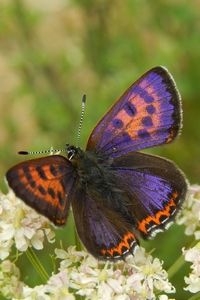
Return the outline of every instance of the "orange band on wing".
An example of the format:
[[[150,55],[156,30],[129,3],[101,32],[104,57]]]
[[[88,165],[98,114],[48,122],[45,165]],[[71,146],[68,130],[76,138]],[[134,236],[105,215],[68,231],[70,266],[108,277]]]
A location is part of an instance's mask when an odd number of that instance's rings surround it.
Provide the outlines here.
[[[163,220],[167,220],[171,216],[173,211],[175,210],[177,205],[176,206],[175,200],[178,196],[178,192],[174,192],[170,200],[163,210],[158,211],[155,215],[146,217],[146,218],[139,222],[138,223],[138,230],[143,233],[146,234],[148,234],[151,228],[150,224],[153,224],[151,223],[158,225],[158,226],[163,223]]]
[[[102,249],[101,252],[103,256],[108,257],[114,258],[115,257],[121,256],[130,251],[131,249],[134,245],[134,242],[136,245],[136,239],[133,233],[131,232],[127,232],[123,237],[121,241],[115,246],[109,249]]]

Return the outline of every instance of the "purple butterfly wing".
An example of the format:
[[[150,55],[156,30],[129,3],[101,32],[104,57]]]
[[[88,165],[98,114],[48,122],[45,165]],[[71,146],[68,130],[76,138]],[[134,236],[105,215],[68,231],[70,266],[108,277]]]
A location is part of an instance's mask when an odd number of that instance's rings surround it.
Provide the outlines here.
[[[159,157],[153,156],[137,152],[135,152],[115,159],[112,166],[112,173],[117,179],[122,188],[128,193],[131,200],[129,210],[136,222],[136,226],[135,227],[140,233],[144,237],[154,236],[157,231],[163,230],[168,223],[170,223],[178,211],[185,197],[187,189],[187,185],[186,180],[182,172],[171,161],[163,159]]]
[[[175,138],[179,131],[181,126],[181,108],[180,97],[172,77],[166,69],[162,67],[155,67],[146,73],[134,83],[130,87],[120,98],[105,116],[99,122],[92,132],[88,141],[87,150],[92,150],[96,152],[102,152],[111,157],[118,157],[132,151],[144,149],[149,147],[171,142]]]
[[[105,194],[102,199],[98,199],[97,195],[92,197],[85,190],[77,189],[73,198],[72,203],[72,207],[77,231],[80,238],[87,250],[94,256],[100,259],[119,259],[132,252],[134,248],[137,244],[137,240],[133,231],[133,226],[129,222],[113,209],[107,206],[105,201]]]

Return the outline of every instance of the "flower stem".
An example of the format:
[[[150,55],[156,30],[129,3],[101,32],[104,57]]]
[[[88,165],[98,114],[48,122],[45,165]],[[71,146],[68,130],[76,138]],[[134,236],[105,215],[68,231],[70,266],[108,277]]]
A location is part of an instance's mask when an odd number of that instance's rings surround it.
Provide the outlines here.
[[[168,270],[168,277],[171,278],[172,278],[177,271],[184,265],[185,261],[184,257],[182,254]],[[191,245],[188,247],[191,248],[196,244],[196,241],[192,241]]]
[[[168,276],[170,280],[184,264],[185,262],[183,255],[180,255],[179,257],[168,270]]]
[[[49,277],[47,272],[46,271],[38,258],[35,254],[33,250],[30,248],[28,248],[28,250],[26,252],[27,257],[37,272],[40,276],[43,281],[45,282],[47,281]]]
[[[75,241],[76,249],[79,251],[83,250],[82,249],[82,245],[80,241],[80,239],[76,230],[75,225],[74,227],[74,231]]]
[[[197,293],[191,297],[187,299],[190,300],[196,300],[200,299],[200,292]]]

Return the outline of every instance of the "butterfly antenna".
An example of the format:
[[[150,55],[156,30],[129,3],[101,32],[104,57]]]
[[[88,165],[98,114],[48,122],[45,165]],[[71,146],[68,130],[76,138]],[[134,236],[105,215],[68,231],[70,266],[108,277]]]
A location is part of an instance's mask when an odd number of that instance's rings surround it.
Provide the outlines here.
[[[23,155],[30,155],[37,154],[35,155],[40,154],[51,154],[58,153],[66,151],[65,149],[56,149],[50,148],[50,149],[38,151],[24,151],[24,150],[22,151],[18,151],[18,154]]]
[[[66,152],[66,149],[56,149],[50,148],[50,149],[38,151],[25,151],[27,150],[18,151],[18,154],[21,155],[28,155],[47,154],[51,154],[63,152]],[[82,98],[82,102],[81,113],[79,124],[77,135],[77,146],[79,143],[81,130],[84,116],[85,111],[86,95],[84,94]]]
[[[78,146],[80,138],[81,130],[83,122],[84,115],[85,111],[86,95],[84,94],[82,98],[82,102],[81,113],[79,124],[77,135],[77,144],[76,142],[77,146]]]

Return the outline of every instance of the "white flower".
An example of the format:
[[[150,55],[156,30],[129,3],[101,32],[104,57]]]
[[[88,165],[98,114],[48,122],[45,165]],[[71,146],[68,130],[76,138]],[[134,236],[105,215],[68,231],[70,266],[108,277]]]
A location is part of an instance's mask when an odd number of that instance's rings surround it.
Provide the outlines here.
[[[4,260],[0,265],[0,294],[9,299],[14,297],[16,298],[20,297],[21,294],[23,289],[23,283],[19,281],[20,273],[18,269],[13,263],[8,260]]]
[[[195,293],[200,292],[200,242],[198,242],[197,245],[192,248],[187,250],[183,249],[183,253],[185,257],[185,260],[189,262],[192,262],[191,268],[192,270],[188,277],[185,277],[185,282],[187,285],[188,286],[184,289],[187,290],[188,290],[192,293]]]
[[[49,300],[53,299],[54,300],[61,300],[59,299],[66,300],[75,300],[75,298],[72,293],[69,292],[68,287],[69,286],[68,281],[68,272],[66,271],[62,271],[57,274],[53,274],[45,285],[40,285],[36,286],[33,288],[27,287],[29,286],[24,286],[20,299],[30,300],[34,299]]]
[[[162,262],[160,262],[158,258],[154,258],[150,255],[146,254],[144,248],[138,247],[135,252],[133,256],[128,256],[127,261],[131,268],[128,272],[133,274],[129,277],[129,281],[133,280],[133,286],[137,285],[138,287],[136,291],[140,291],[141,295],[145,298],[150,299],[155,299],[155,291],[163,291],[166,293],[174,293],[175,289],[172,285],[168,280],[168,276],[166,271],[162,267]],[[136,281],[137,278],[137,283]]]
[[[44,300],[50,300],[52,299],[49,295],[45,294],[45,285],[39,285],[32,288],[28,286],[24,286],[22,293],[20,296],[20,300],[24,299],[25,300],[37,300],[35,299]]]
[[[46,285],[46,293],[50,295],[51,297],[51,299],[60,300],[60,299],[67,300],[75,300],[75,297],[70,293],[68,289],[69,285],[69,278],[67,270],[63,271],[61,271],[57,274],[53,275],[49,280]]]
[[[5,259],[9,254],[11,250],[12,245],[15,244],[16,248],[20,251],[26,251],[28,247],[33,247],[38,250],[43,248],[44,237],[46,236],[49,242],[54,242],[54,235],[53,231],[49,228],[49,221],[44,217],[40,215],[31,208],[26,205],[22,201],[15,197],[14,193],[10,190],[8,195],[0,194],[0,259]]]
[[[188,235],[194,235],[196,240],[200,240],[200,186],[198,185],[191,185],[188,190],[187,198],[186,199],[183,205],[183,208],[177,218],[177,223],[181,225],[181,224],[185,225],[185,234]]]
[[[160,295],[159,298],[159,300],[175,300],[175,298],[168,298],[168,296],[166,295]]]
[[[55,253],[57,258],[62,260],[60,264],[60,269],[65,269],[71,266],[72,265],[76,264],[82,260],[87,256],[87,253],[84,251],[76,251],[76,247],[74,246],[69,246],[67,250],[68,251],[66,251],[62,249],[55,249]]]

